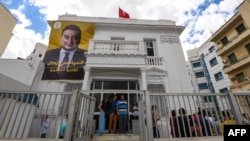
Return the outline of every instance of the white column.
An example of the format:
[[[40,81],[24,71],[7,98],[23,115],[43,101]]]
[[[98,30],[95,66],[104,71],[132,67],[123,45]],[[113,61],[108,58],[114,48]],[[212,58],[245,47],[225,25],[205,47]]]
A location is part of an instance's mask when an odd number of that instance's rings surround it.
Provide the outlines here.
[[[87,68],[85,65],[84,69],[85,71],[83,83],[82,90],[87,90],[88,82],[91,69],[88,65]]]
[[[141,79],[142,83],[141,81],[142,87],[141,85],[141,90],[147,90],[147,84],[146,75],[145,68],[140,68],[141,74]]]

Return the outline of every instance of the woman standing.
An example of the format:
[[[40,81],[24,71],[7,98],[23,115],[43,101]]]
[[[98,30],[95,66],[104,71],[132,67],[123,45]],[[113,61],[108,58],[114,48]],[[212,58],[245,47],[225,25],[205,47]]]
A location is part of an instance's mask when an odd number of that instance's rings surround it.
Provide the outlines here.
[[[99,111],[100,109],[99,122],[99,133],[101,136],[104,132],[105,133],[106,120],[105,115],[105,113],[107,110],[108,99],[109,100],[106,96],[102,101],[102,103],[101,101],[99,105],[98,106]]]

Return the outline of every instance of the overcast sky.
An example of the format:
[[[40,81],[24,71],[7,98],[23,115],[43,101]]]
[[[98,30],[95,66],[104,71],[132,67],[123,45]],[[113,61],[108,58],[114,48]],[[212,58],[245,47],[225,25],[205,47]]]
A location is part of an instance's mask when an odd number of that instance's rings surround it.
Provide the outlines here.
[[[105,17],[118,18],[118,8],[119,6],[128,13],[132,19],[152,19],[150,20],[166,19],[176,21],[177,26],[178,25],[186,26],[180,37],[185,58],[187,58],[186,51],[200,46],[203,43],[221,26],[231,17],[237,12],[237,8],[243,0],[0,0],[3,5],[17,18],[18,22],[13,31],[13,36],[10,41],[7,48],[1,58],[15,58],[19,57],[26,58],[32,51],[37,41],[47,45],[50,31],[49,25],[47,24],[47,20],[58,20],[58,15],[69,14],[77,14],[78,16],[82,16]]]

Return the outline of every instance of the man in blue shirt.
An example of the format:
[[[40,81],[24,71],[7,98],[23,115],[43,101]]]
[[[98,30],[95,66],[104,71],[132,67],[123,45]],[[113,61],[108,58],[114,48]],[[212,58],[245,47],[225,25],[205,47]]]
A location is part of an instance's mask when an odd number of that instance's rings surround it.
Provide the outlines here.
[[[123,96],[122,94],[120,100],[117,101],[117,111],[119,118],[119,132],[121,135],[122,131],[125,135],[126,133],[126,127],[127,123],[128,109],[127,102],[124,98],[124,94]]]

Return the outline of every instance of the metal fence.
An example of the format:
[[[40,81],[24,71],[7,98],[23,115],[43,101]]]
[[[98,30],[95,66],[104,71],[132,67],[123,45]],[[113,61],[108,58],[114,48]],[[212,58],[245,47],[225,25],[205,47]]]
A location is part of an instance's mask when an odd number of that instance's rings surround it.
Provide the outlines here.
[[[77,91],[69,93],[62,93],[40,92],[8,92],[2,91],[0,94],[0,138],[10,138],[14,139],[31,138],[44,138],[57,139],[61,137],[67,140],[73,139],[73,137],[77,138],[89,137],[90,139],[91,134],[93,114],[93,110],[95,105],[95,99]],[[60,135],[60,131],[64,123],[66,128],[64,128],[65,134]]]
[[[147,92],[141,96],[139,102],[139,106],[141,111],[140,116],[140,136],[141,141],[150,141],[159,139],[163,139],[191,137],[198,137],[223,136],[223,124],[245,124],[249,124],[250,106],[250,93],[232,93],[224,94],[220,93],[216,94],[194,94],[184,93],[180,94],[174,93],[175,94],[163,93],[151,93]]]

